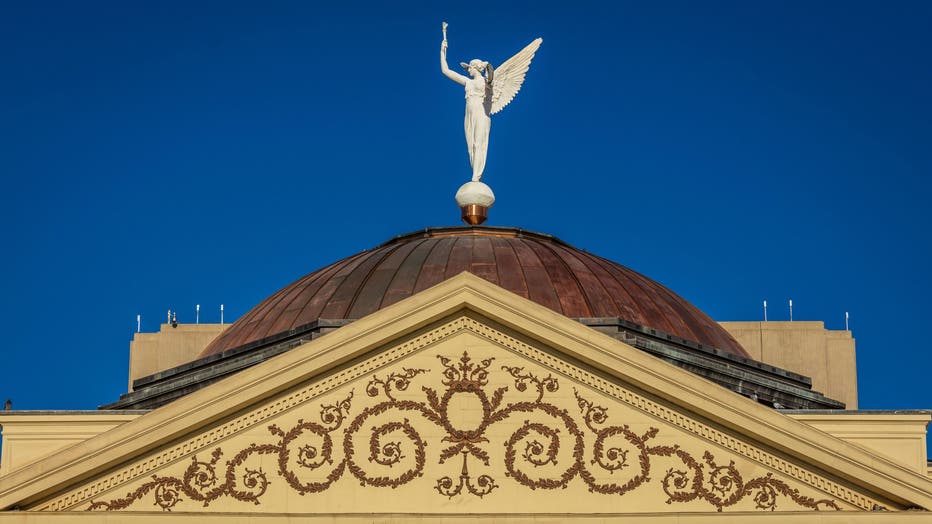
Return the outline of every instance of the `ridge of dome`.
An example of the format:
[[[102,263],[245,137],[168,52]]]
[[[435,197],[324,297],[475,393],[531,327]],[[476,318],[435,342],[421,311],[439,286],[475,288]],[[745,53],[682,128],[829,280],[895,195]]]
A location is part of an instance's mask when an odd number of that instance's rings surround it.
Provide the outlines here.
[[[396,236],[378,245],[375,249],[387,246],[402,241],[420,238],[441,238],[455,236],[485,236],[507,238],[534,238],[554,242],[574,249],[578,249],[555,236],[521,228],[500,226],[438,226],[424,228]]]

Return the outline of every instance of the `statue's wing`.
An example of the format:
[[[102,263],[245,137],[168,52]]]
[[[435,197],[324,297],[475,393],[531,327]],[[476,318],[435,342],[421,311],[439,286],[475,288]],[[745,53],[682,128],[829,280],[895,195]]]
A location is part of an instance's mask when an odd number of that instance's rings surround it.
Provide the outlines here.
[[[492,84],[492,96],[490,113],[494,114],[500,111],[511,102],[521,88],[527,72],[535,54],[542,42],[542,38],[537,38],[515,55],[493,70],[494,76]]]

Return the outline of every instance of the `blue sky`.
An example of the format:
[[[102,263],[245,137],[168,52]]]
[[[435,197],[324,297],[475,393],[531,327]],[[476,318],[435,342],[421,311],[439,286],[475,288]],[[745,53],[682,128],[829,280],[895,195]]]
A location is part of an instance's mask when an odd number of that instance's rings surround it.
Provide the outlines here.
[[[200,303],[204,322],[218,321],[222,302],[231,321],[277,289],[317,268],[410,230],[459,222],[453,195],[470,173],[462,132],[463,89],[442,76],[437,65],[441,20],[449,21],[450,65],[476,57],[499,64],[538,35],[545,39],[522,90],[512,104],[494,118],[485,178],[499,198],[488,223],[542,231],[645,273],[673,289],[718,320],[761,320],[761,300],[769,300],[771,320],[786,319],[790,297],[797,320],[824,320],[831,329],[843,329],[846,310],[857,341],[861,408],[932,408],[931,353],[925,342],[932,293],[929,207],[932,131],[932,2],[573,2],[550,8],[538,2],[387,3],[235,2],[88,2],[11,2],[0,8],[0,219],[6,256],[0,257],[3,329],[1,399],[12,398],[16,409],[93,409],[125,392],[128,351],[138,312],[144,331],[155,331],[170,307],[187,323]]]

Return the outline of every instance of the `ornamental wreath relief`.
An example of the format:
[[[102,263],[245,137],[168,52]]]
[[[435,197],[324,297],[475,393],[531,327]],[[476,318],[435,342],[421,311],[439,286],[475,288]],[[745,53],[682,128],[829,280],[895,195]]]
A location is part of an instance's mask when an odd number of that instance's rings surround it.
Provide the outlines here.
[[[520,367],[503,366],[492,371],[493,357],[475,363],[466,352],[458,360],[440,356],[443,390],[421,387],[422,401],[395,398],[431,370],[411,368],[369,380],[364,393],[377,403],[353,414],[353,391],[336,403],[321,406],[317,422],[300,420],[292,427],[267,426],[275,442],[251,445],[229,454],[217,446],[207,458],[193,457],[181,476],[155,476],[124,497],[106,501],[92,501],[87,510],[122,510],[147,499],[168,512],[185,498],[207,506],[224,496],[258,505],[274,481],[304,496],[326,491],[336,482],[353,480],[365,487],[396,488],[423,476],[428,459],[449,467],[449,474],[432,480],[434,497],[485,497],[507,482],[514,482],[533,490],[556,490],[579,481],[593,493],[619,497],[639,489],[662,489],[669,505],[703,500],[719,511],[748,498],[758,510],[772,510],[784,502],[811,509],[841,509],[833,500],[809,498],[770,474],[745,480],[732,461],[720,464],[708,450],[698,458],[676,445],[650,445],[660,431],[654,427],[639,435],[624,425],[610,425],[608,409],[593,403],[574,389],[578,412],[572,413],[547,401],[561,387],[555,376],[538,377]],[[456,396],[469,396],[478,409],[464,424],[459,410],[450,408]],[[491,372],[508,373],[516,394],[503,387],[487,392]],[[520,425],[506,438],[496,438],[492,429],[507,419]],[[653,457],[669,457],[676,465],[663,471],[652,471]],[[492,454],[504,464],[504,479],[491,476],[489,466]],[[255,457],[269,455],[274,472],[251,466]],[[433,429],[430,433],[416,428],[415,419]]]

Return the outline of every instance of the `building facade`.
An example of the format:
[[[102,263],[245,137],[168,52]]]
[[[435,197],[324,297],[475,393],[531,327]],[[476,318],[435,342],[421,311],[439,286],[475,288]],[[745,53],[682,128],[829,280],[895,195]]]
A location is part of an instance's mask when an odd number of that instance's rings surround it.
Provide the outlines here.
[[[820,323],[717,323],[667,288],[641,274],[545,235],[511,228],[463,227],[429,229],[402,236],[321,269],[278,291],[230,326],[164,326],[159,334],[140,334],[132,344],[129,391],[97,412],[2,413],[3,445],[0,478],[0,522],[91,522],[177,520],[230,522],[547,521],[684,521],[865,522],[928,521],[932,515],[932,473],[926,460],[925,432],[930,412],[858,412],[854,344],[848,332],[827,331]]]

